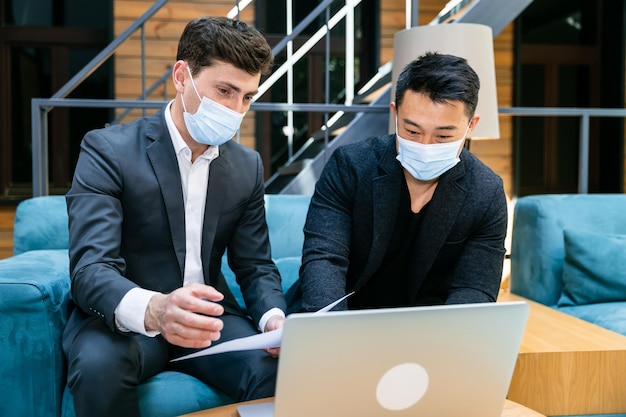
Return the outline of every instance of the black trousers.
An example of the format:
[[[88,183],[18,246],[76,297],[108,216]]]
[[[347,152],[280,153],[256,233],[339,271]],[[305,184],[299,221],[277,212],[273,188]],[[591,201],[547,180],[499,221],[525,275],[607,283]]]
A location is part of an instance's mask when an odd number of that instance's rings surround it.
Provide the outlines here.
[[[81,326],[64,336],[63,346],[68,362],[68,385],[73,396],[77,417],[87,416],[92,417],[104,416],[129,417],[140,416],[137,388],[140,383],[165,370],[173,370],[189,374],[227,394],[237,401],[242,401],[273,396],[276,382],[277,359],[260,350],[232,352],[200,357],[171,363],[171,359],[196,351],[173,346],[160,336],[152,338],[136,334],[123,335],[112,331],[98,318],[85,318]],[[213,344],[258,333],[256,327],[249,318],[225,313],[221,318],[224,324],[220,340]]]

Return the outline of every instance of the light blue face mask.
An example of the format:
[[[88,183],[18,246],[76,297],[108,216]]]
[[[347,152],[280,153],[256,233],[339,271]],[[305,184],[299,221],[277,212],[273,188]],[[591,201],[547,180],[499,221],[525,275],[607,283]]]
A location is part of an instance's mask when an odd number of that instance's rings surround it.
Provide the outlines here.
[[[439,177],[457,164],[460,160],[458,156],[460,148],[467,134],[469,128],[469,124],[461,140],[447,143],[428,144],[427,145],[404,139],[398,134],[396,134],[398,141],[398,154],[396,158],[410,175],[419,180],[426,181],[432,180]],[[396,132],[398,131],[396,121]]]
[[[239,113],[208,98],[200,96],[193,80],[189,67],[187,67],[194,90],[201,101],[199,108],[195,114],[187,112],[184,100],[181,96],[184,111],[183,114],[185,124],[190,134],[195,141],[204,144],[218,146],[223,144],[232,138],[240,127],[243,118],[246,113]]]

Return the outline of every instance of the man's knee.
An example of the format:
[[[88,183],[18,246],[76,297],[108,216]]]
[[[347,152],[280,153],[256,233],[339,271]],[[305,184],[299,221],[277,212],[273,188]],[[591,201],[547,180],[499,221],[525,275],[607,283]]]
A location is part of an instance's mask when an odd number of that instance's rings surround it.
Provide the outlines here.
[[[138,362],[130,341],[124,341],[120,335],[110,332],[106,333],[94,331],[86,331],[76,336],[67,353],[68,367],[68,381],[70,388],[82,378],[86,378],[91,383],[100,384],[118,383],[121,375],[134,368],[138,368]]]
[[[277,369],[277,359],[264,352],[254,352],[259,353],[243,362],[241,377],[241,401],[256,399],[274,396],[276,383]]]

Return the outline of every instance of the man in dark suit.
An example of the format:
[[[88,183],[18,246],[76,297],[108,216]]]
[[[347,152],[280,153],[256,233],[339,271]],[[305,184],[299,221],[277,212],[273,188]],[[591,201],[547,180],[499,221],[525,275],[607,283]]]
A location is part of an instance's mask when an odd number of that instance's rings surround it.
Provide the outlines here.
[[[428,53],[409,64],[398,77],[394,101],[391,111],[396,120],[396,134],[372,138],[337,149],[329,159],[316,186],[304,228],[305,238],[299,285],[289,292],[295,301],[292,310],[313,311],[350,292],[356,291],[340,308],[355,309],[495,301],[500,285],[504,255],[504,241],[507,225],[507,206],[502,180],[463,147],[480,118],[475,112],[478,98],[479,78],[465,60],[456,56]]]
[[[137,384],[166,369],[180,370],[216,387],[238,401],[274,395],[277,351],[245,351],[197,358],[169,364],[170,359],[220,342],[282,327],[286,308],[278,272],[271,258],[264,207],[264,178],[260,154],[231,140],[258,89],[261,74],[268,72],[273,60],[269,45],[259,32],[244,23],[224,18],[202,18],[189,22],[181,36],[171,76],[177,95],[161,112],[131,123],[88,132],[83,141],[71,189],[67,195],[70,236],[70,262],[74,308],[64,333],[63,346],[68,359],[68,382],[78,416],[138,416]],[[221,273],[221,259],[227,248],[230,268],[235,272],[247,305],[247,313],[240,310]]]

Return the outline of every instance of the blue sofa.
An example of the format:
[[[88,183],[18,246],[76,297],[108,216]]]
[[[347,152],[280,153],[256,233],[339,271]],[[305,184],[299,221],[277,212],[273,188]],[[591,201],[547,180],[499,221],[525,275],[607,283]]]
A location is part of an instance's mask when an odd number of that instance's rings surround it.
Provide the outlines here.
[[[512,292],[621,334],[626,335],[626,194],[553,194],[521,197],[517,200],[514,211],[511,247],[511,271],[510,286]]]
[[[28,199],[18,205],[15,216],[14,239],[14,256],[0,261],[0,350],[2,357],[0,364],[0,416],[56,416],[71,417],[75,416],[71,394],[66,387],[65,360],[61,346],[62,330],[67,319],[70,283],[69,279],[67,214],[64,196],[48,196]],[[140,406],[143,415],[154,417],[179,415],[234,402],[228,396],[185,374],[166,371],[139,385]],[[267,195],[265,200],[267,217],[273,256],[281,273],[285,290],[297,279],[303,240],[303,229],[310,197],[302,195]],[[243,299],[225,259],[223,271],[235,295],[243,306]]]

